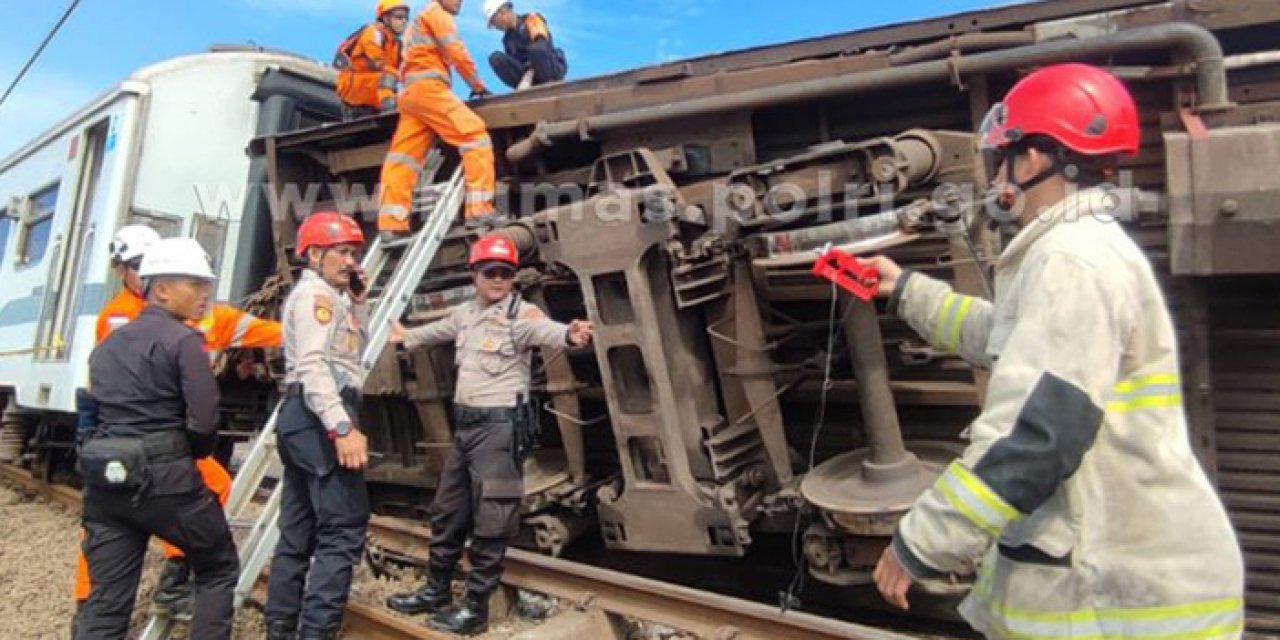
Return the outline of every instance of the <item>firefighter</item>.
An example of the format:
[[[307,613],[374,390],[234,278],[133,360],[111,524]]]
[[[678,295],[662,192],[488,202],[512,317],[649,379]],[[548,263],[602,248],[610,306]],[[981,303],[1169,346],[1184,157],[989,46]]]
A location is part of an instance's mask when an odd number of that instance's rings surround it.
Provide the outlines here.
[[[504,0],[485,0],[483,8],[489,27],[503,32],[503,50],[490,54],[489,61],[494,72],[504,83],[514,89],[523,89],[522,80],[527,72],[532,72],[532,86],[563,80],[568,69],[564,51],[556,47],[545,18],[536,12],[520,15],[516,14],[511,2]]]
[[[338,638],[354,567],[363,550],[370,510],[363,473],[368,458],[366,437],[359,428],[361,369],[359,360],[365,343],[365,324],[368,312],[358,256],[365,240],[357,222],[338,213],[327,212],[310,215],[298,229],[297,254],[308,264],[283,307],[286,397],[277,420],[280,457],[284,465],[284,487],[278,522],[280,536],[271,565],[265,614],[269,640]]]
[[[451,92],[451,68],[456,69],[472,90],[472,99],[490,95],[465,45],[459,36],[455,20],[462,0],[434,0],[417,17],[406,35],[403,70],[404,88],[400,96],[398,124],[382,169],[378,225],[379,231],[402,235],[409,231],[414,188],[436,135],[446,143],[457,147],[461,155],[466,184],[464,217],[468,228],[499,226],[506,218],[497,214],[494,207],[495,183],[493,148],[484,121]]]
[[[401,36],[407,28],[410,9],[408,4],[402,0],[378,0],[375,21],[361,28],[342,42],[335,56],[334,65],[338,70],[336,90],[343,104],[344,119],[348,120],[395,110],[401,60]]]
[[[101,310],[97,318],[95,341],[99,344],[115,330],[136,319],[146,307],[139,269],[146,250],[161,239],[155,230],[145,225],[127,225],[117,231],[109,246],[113,267],[123,286],[122,291]],[[210,311],[197,321],[189,324],[205,337],[204,349],[211,360],[221,351],[230,348],[279,348],[281,341],[280,323],[261,319],[229,306],[213,305]],[[185,560],[182,550],[172,544],[164,543],[166,561],[153,597],[157,604],[183,610],[189,606],[192,593],[189,567]],[[229,495],[232,481],[230,474],[215,457],[210,456],[196,459],[196,466],[207,486],[223,505]],[[89,597],[91,583],[84,554],[78,556],[75,595],[79,608]],[[83,428],[92,428],[96,418],[88,417],[83,422]]]
[[[90,362],[90,384],[99,407],[99,423],[81,447],[78,466],[85,487],[83,548],[93,585],[76,629],[77,640],[106,640],[126,638],[149,538],[157,536],[183,548],[194,574],[195,592],[190,638],[198,639],[230,638],[233,612],[233,589],[238,576],[238,556],[224,513],[193,462],[212,453],[217,437],[219,390],[203,349],[203,336],[184,323],[200,319],[209,304],[214,277],[207,255],[194,239],[179,238],[159,241],[149,248],[139,270],[148,305],[137,319],[113,332],[95,351]]]
[[[578,319],[567,325],[549,320],[539,308],[523,301],[512,289],[519,258],[515,246],[501,236],[489,235],[476,242],[468,259],[477,293],[473,301],[458,307],[445,319],[411,330],[394,324],[390,340],[411,350],[451,341],[455,343],[459,371],[454,402],[454,443],[444,467],[431,511],[432,536],[427,580],[416,592],[389,597],[388,607],[407,614],[437,612],[429,625],[440,630],[469,635],[487,628],[489,594],[499,585],[508,538],[518,533],[520,500],[523,496],[523,478],[517,457],[522,445],[517,436],[517,416],[528,415],[521,401],[529,395],[531,347],[556,348],[586,345],[592,337],[592,324]],[[469,532],[472,536],[469,571],[464,598],[455,606],[447,608],[451,601],[450,584]]]
[[[992,371],[981,415],[969,426],[969,445],[901,521],[873,576],[887,601],[905,610],[909,585],[976,573],[976,582],[960,609],[964,618],[988,637],[1239,637],[1244,623],[1242,556],[1224,508],[1191,449],[1183,407],[1175,331],[1151,264],[1115,219],[1118,200],[1102,186],[1115,171],[1120,156],[1138,153],[1140,129],[1136,105],[1124,85],[1105,71],[1083,64],[1047,66],[1022,79],[988,115],[980,135],[993,169],[994,217],[1020,228],[997,261],[995,302],[958,295],[947,284],[879,258],[867,261],[882,272],[881,288],[892,292],[890,307],[933,343]]]

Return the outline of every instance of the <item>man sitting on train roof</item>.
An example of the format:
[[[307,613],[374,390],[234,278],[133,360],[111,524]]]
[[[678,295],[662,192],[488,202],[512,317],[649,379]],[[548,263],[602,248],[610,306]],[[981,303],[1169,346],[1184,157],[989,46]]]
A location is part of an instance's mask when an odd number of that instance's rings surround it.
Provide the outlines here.
[[[396,110],[402,52],[401,36],[407,28],[410,11],[409,4],[401,0],[379,0],[375,8],[376,20],[358,29],[340,44],[334,58],[334,67],[338,69],[337,93],[343,104],[343,116],[347,120]]]
[[[519,15],[515,12],[511,2],[504,0],[486,0],[483,6],[486,19],[490,27],[504,32],[503,43],[504,50],[490,54],[489,61],[496,75],[507,85],[517,90],[563,80],[568,69],[564,50],[555,47],[553,39],[546,21],[541,14],[535,12]]]

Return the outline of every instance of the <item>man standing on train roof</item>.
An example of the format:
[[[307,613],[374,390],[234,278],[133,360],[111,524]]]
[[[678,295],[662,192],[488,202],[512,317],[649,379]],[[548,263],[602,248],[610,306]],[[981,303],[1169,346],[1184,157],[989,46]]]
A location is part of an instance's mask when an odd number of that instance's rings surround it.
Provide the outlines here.
[[[490,94],[479,74],[476,65],[458,31],[456,19],[463,0],[434,0],[418,14],[406,35],[402,73],[404,87],[399,99],[399,120],[382,167],[377,224],[380,232],[394,237],[411,233],[411,216],[414,204],[414,192],[430,150],[437,138],[457,148],[461,158],[465,182],[464,221],[468,229],[501,227],[508,219],[495,208],[495,166],[492,144],[485,122],[452,92],[452,73],[455,69],[471,89],[473,98],[483,98]]]
[[[1161,288],[1144,253],[1115,221],[1117,198],[1101,187],[1117,169],[1119,157],[1138,154],[1140,131],[1137,107],[1125,86],[1107,71],[1078,63],[1047,66],[1023,78],[989,114],[979,134],[996,196],[992,216],[1020,228],[996,263],[994,302],[958,295],[948,284],[902,268],[886,257],[866,260],[881,272],[881,290],[892,293],[889,308],[937,346],[992,371],[980,416],[968,427],[969,445],[902,519],[873,576],[888,602],[906,610],[908,587],[976,574],[976,582],[959,611],[981,634],[998,638],[1237,638],[1242,634],[1244,573],[1241,552],[1227,514],[1192,450],[1182,400],[1176,335]]]
[[[546,20],[541,14],[534,12],[520,15],[515,12],[512,2],[505,0],[485,0],[483,10],[489,27],[503,32],[503,50],[492,53],[488,59],[494,72],[505,84],[514,89],[523,89],[522,81],[527,74],[532,73],[530,87],[563,80],[567,70],[566,58],[563,50],[556,47]]]
[[[113,237],[109,247],[112,265],[122,285],[122,291],[104,306],[97,316],[95,342],[100,344],[114,331],[137,319],[146,306],[139,269],[148,249],[161,241],[160,235],[150,226],[135,224],[121,227]],[[199,320],[188,324],[203,335],[205,352],[212,360],[221,351],[231,348],[278,348],[281,344],[281,328],[279,323],[261,319],[227,305],[214,305]],[[192,595],[189,566],[181,549],[166,542],[164,546],[165,563],[153,598],[157,604],[181,611],[189,608]],[[196,459],[195,464],[207,487],[224,503],[229,496],[232,480],[229,473],[215,457],[208,456]],[[78,608],[89,598],[91,584],[87,563],[83,553],[78,556],[75,595]],[[83,429],[92,429],[96,422],[96,415],[83,417]],[[81,397],[81,402],[92,403],[92,396]],[[90,409],[81,414],[94,412]]]

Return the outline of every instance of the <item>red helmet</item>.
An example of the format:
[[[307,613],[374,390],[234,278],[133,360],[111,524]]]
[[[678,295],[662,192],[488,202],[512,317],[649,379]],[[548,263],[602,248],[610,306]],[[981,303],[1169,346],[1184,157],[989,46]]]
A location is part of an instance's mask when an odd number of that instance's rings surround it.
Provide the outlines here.
[[[1110,73],[1090,65],[1070,63],[1045,67],[1023,78],[1009,91],[1004,100],[991,108],[982,126],[980,144],[983,149],[998,149],[1036,134],[1052,138],[1069,150],[1085,156],[1098,156],[1122,153],[1132,155],[1138,154],[1140,129],[1136,105],[1126,87]]]
[[[364,245],[363,233],[358,223],[351,218],[335,212],[314,213],[305,219],[298,229],[297,244],[297,254],[299,258],[305,257],[307,251],[313,247],[330,247],[346,244]]]
[[[471,247],[468,264],[471,268],[480,263],[494,261],[506,263],[513,267],[518,267],[519,260],[517,248],[509,239],[501,235],[491,234],[481,238]]]

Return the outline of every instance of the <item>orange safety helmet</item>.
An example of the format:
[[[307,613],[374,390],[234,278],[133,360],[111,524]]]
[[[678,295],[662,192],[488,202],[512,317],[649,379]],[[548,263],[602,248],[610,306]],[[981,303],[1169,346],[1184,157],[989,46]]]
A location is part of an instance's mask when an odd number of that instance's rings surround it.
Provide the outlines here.
[[[321,212],[310,215],[299,227],[297,238],[297,254],[299,258],[305,258],[307,251],[312,247],[323,248],[346,244],[363,245],[365,240],[360,226],[354,219],[335,212]]]
[[[402,8],[406,10],[410,10],[409,4],[400,0],[379,0],[376,9],[376,18],[380,19],[385,14],[396,9]]]
[[[519,260],[517,247],[505,236],[494,234],[490,234],[481,238],[471,247],[468,264],[473,268],[480,263],[489,262],[502,262],[508,264],[514,268],[518,268]]]
[[[1071,151],[1084,156],[1100,156],[1116,154],[1137,155],[1139,148],[1140,129],[1137,108],[1129,91],[1115,76],[1100,68],[1084,64],[1070,63],[1048,66],[1036,71],[1019,81],[1007,94],[1004,101],[993,106],[984,121],[980,135],[982,149],[998,150],[1034,135],[1047,136]]]

